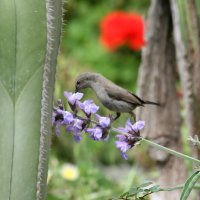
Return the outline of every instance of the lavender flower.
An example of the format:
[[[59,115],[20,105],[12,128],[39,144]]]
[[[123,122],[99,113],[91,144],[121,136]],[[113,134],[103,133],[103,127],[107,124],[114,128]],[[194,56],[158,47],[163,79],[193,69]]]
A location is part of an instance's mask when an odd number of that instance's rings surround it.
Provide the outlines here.
[[[83,111],[86,115],[86,116],[90,117],[91,113],[93,113],[93,114],[97,112],[99,108],[98,106],[94,104],[92,100],[87,100],[82,103],[80,101],[78,104],[81,109],[82,111],[83,109]]]
[[[62,115],[63,120],[62,123],[62,124],[66,124],[67,125],[71,123],[71,121],[72,123],[74,119],[73,114],[67,111],[66,111],[59,109],[57,111],[58,114]]]
[[[131,124],[131,122],[129,118],[126,123],[126,124],[125,128],[122,127],[118,128],[118,130],[124,132],[124,134],[120,134],[116,135],[116,138],[118,138],[118,141],[115,142],[115,146],[121,151],[122,157],[124,157],[127,161],[128,157],[126,154],[126,151],[133,147],[141,138],[140,137],[140,130],[145,126],[145,122],[143,121],[139,121],[134,124]]]
[[[79,100],[83,97],[83,93],[76,92],[76,93],[69,92],[65,91],[64,94],[64,95],[66,98],[72,110],[75,111],[76,107],[76,103],[80,101]]]
[[[68,113],[69,112],[65,111],[64,111],[59,108],[56,109],[55,107],[52,117],[52,124],[55,125],[56,133],[57,136],[60,136],[60,126],[65,124],[66,123],[70,123],[71,121],[71,120],[70,118],[68,122]],[[71,115],[69,116],[73,118],[73,115],[70,113]],[[64,112],[68,112],[66,113]]]
[[[103,128],[107,128],[111,125],[110,124],[111,121],[109,117],[103,117],[97,114],[96,113],[96,117],[98,121],[100,126]]]
[[[109,137],[109,133],[111,121],[112,120],[108,117],[103,117],[97,114],[95,115],[98,121],[98,126],[101,130],[102,131],[102,135],[101,139],[105,141],[108,141]]]
[[[62,110],[61,111],[58,107],[56,110],[55,108],[52,116],[52,124],[55,125],[59,123],[60,124],[62,124],[64,119],[63,115]]]
[[[118,130],[119,130],[126,133],[136,134],[140,133],[138,132],[143,129],[145,125],[145,122],[143,121],[138,121],[134,124],[132,124],[130,119],[128,119],[126,123],[125,128],[123,127],[119,127]]]
[[[129,143],[129,139],[128,141],[127,138],[125,135],[121,135],[120,134],[116,135],[116,139],[117,137],[119,140],[120,141],[116,141],[115,144],[115,145],[121,152],[122,157],[127,160],[128,158],[127,154],[126,156],[126,151],[132,147]]]
[[[73,114],[67,111],[62,110],[59,108],[58,108],[54,110],[52,118],[52,124],[55,125],[56,129],[56,135],[59,136],[60,134],[60,126],[70,124],[72,122],[73,122],[74,119]]]
[[[64,92],[64,96],[65,96],[71,108],[72,113],[65,110],[62,100],[58,100],[52,116],[52,124],[55,125],[56,135],[59,136],[60,134],[60,127],[65,126],[67,132],[71,132],[73,135],[76,142],[80,142],[82,138],[82,132],[84,131],[89,134],[92,139],[97,141],[104,140],[108,140],[109,136],[109,132],[111,127],[111,118],[107,117],[99,116],[101,115],[96,114],[99,108],[98,106],[94,104],[92,100],[87,100],[81,103],[80,101],[84,94],[77,92],[78,93]],[[114,145],[121,151],[123,158],[128,159],[128,157],[125,152],[130,149],[141,139],[140,134],[140,130],[144,128],[146,122],[142,121],[139,121],[133,124],[131,122],[129,118],[126,123],[125,127],[118,128],[119,131],[124,133],[116,135],[117,140]],[[95,114],[97,120],[91,129],[89,126],[92,121],[91,116],[92,114]],[[78,111],[77,106],[86,114],[85,118],[78,116],[77,113]]]
[[[94,140],[98,141],[101,140],[103,133],[102,129],[97,125],[97,126],[92,127],[94,128],[86,128],[85,131],[87,133],[89,133],[90,137]]]
[[[55,130],[56,128],[56,134],[58,138],[60,135],[60,129],[61,123],[58,121],[56,124]]]
[[[67,126],[66,129],[67,132],[72,132],[74,136],[74,138],[76,142],[80,142],[82,138],[82,137],[81,133],[83,129],[84,121],[76,118],[77,119],[74,119],[73,123]]]

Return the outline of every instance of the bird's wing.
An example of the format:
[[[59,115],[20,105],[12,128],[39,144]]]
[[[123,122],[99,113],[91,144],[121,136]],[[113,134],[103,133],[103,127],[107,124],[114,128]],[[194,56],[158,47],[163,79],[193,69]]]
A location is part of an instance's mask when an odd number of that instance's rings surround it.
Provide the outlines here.
[[[116,86],[115,88],[111,87],[107,87],[106,90],[107,93],[110,98],[113,98],[120,101],[124,101],[129,103],[134,104],[138,106],[143,106],[144,101],[134,94],[120,87],[118,87]]]

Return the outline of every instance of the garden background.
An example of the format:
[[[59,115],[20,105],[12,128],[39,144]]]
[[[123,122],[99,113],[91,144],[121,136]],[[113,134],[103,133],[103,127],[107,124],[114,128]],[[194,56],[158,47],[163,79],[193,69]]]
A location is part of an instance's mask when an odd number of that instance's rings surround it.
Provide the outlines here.
[[[138,199],[167,200],[199,200],[200,159],[200,102],[200,5],[199,0],[182,1],[166,0],[107,0],[80,0],[64,2],[60,0],[25,0],[0,0],[0,144],[0,200],[65,200],[99,200],[103,199],[122,200]],[[94,93],[91,89],[84,90],[84,98],[82,93],[71,93],[75,91],[76,76],[86,71],[100,73],[115,83],[138,95],[138,101],[143,104],[149,101],[157,102],[161,106],[149,105],[141,106],[134,110],[137,119],[135,124],[131,124],[128,114],[123,114],[119,119],[112,121],[111,111],[102,106]],[[90,101],[84,101],[91,98],[94,103]],[[97,111],[102,117],[95,115]]]
[[[155,170],[153,162],[148,159],[145,147],[136,147],[129,152],[129,160],[125,161],[121,156],[119,150],[114,146],[115,137],[115,133],[112,133],[109,142],[98,142],[93,141],[85,135],[80,143],[75,142],[72,135],[66,133],[63,128],[60,138],[56,137],[54,131],[50,160],[50,178],[48,186],[48,195],[47,199],[57,200],[66,199],[104,199],[116,196],[125,191],[133,185],[138,185],[148,179],[148,174],[152,174],[156,178],[158,175]],[[137,83],[138,71],[141,60],[141,50],[135,51],[127,46],[123,46],[113,51],[106,49],[100,40],[101,33],[100,24],[105,16],[114,11],[120,11],[133,12],[138,14],[145,18],[150,2],[146,0],[141,1],[135,0],[134,1],[112,0],[106,1],[81,0],[77,1],[69,1],[65,3],[64,24],[57,70],[55,92],[54,99],[62,98],[64,100],[63,91],[75,91],[75,78],[82,72],[88,71],[100,73],[117,84],[133,92],[137,92]],[[73,164],[74,170],[78,170],[79,174],[76,180],[71,181],[63,177],[61,172],[66,164]],[[100,113],[107,116],[110,112],[100,104],[91,90],[84,90],[85,95],[84,99],[90,98],[94,100],[96,104],[100,106]],[[115,122],[114,126],[122,126],[129,116],[126,114]],[[134,160],[137,156],[137,161]]]

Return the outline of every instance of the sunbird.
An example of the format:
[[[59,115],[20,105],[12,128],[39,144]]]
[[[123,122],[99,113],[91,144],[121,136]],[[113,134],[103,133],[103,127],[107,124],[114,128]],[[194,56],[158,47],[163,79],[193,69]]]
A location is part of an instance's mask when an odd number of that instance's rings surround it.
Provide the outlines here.
[[[133,112],[136,107],[143,106],[146,104],[150,104],[158,106],[160,106],[160,104],[155,102],[142,100],[141,98],[129,91],[117,85],[100,74],[96,73],[86,72],[79,75],[76,80],[75,87],[76,92],[78,92],[83,89],[87,88],[91,88],[96,94],[100,102],[107,108],[112,111],[116,112],[116,117],[113,119],[115,120],[120,117],[121,113],[130,113],[131,115],[134,119],[136,122],[136,116],[134,112]]]

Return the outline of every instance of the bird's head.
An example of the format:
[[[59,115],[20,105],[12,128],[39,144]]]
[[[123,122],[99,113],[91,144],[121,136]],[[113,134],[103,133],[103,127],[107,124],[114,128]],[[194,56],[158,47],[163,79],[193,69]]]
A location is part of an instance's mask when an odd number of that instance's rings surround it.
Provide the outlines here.
[[[75,85],[75,91],[77,92],[81,90],[81,89],[90,88],[91,88],[92,82],[93,84],[96,80],[97,82],[97,77],[99,76],[98,74],[89,72],[86,72],[81,74],[77,77]]]

